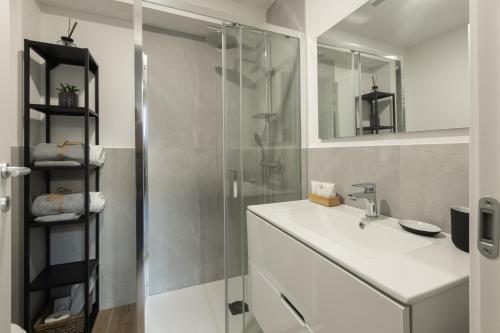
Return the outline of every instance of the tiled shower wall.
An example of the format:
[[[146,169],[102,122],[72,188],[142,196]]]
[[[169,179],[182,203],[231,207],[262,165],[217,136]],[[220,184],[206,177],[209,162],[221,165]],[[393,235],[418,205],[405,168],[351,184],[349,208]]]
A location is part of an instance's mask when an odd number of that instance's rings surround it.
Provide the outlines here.
[[[155,294],[215,280],[222,279],[224,271],[224,238],[222,188],[222,132],[220,127],[221,119],[221,78],[214,69],[221,64],[221,51],[203,41],[174,35],[169,31],[144,31],[144,49],[148,57],[149,145],[148,149],[149,235],[149,271],[150,293]]]
[[[442,227],[444,231],[450,232],[450,206],[469,206],[469,144],[436,144],[434,145],[375,146],[369,147],[321,148],[308,149],[308,179],[335,182],[337,187],[337,192],[343,197],[350,193],[361,190],[350,185],[365,182],[374,182],[377,186],[377,197],[381,214],[399,218],[415,219],[436,224]],[[365,203],[346,200],[344,203],[365,209]]]

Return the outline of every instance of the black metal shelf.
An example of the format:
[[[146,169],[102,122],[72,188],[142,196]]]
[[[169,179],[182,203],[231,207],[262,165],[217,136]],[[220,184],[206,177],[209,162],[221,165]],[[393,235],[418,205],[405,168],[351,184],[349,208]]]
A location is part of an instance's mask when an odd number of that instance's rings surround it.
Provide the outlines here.
[[[371,101],[395,96],[395,94],[394,93],[390,93],[384,92],[375,91],[373,92],[362,95],[362,99],[364,100]]]
[[[71,225],[75,225],[82,224],[87,222],[87,220],[83,214],[79,219],[73,220],[66,220],[50,222],[36,222],[34,218],[32,218],[32,219],[28,224],[30,228],[47,228],[60,226]],[[98,213],[90,213],[89,216],[89,221],[93,219],[97,214]]]
[[[77,166],[78,165],[72,166],[37,166],[33,164],[29,168],[33,171],[68,171],[81,170],[85,170],[86,168],[84,164]],[[89,165],[88,169],[91,170],[99,170],[100,168],[99,166],[91,165]]]
[[[71,47],[49,43],[34,41],[29,41],[31,49],[33,50],[50,64],[49,68],[50,70],[61,64],[81,66],[85,66],[85,61],[86,53],[88,53],[88,49],[83,48]],[[94,74],[97,72],[98,66],[91,54],[89,54],[89,70]]]
[[[29,288],[30,292],[44,290],[85,282],[86,276],[87,263],[83,260],[78,262],[48,266],[38,275],[30,285]],[[92,274],[98,265],[98,260],[89,260],[89,274]]]
[[[394,126],[388,126],[382,125],[378,127],[372,127],[366,126],[368,127],[363,127],[363,130],[388,130],[386,129],[394,130]]]
[[[35,166],[30,160],[31,145],[30,114],[32,110],[44,113],[46,117],[45,126],[45,142],[50,144],[52,135],[51,122],[52,116],[60,116],[79,117],[82,121],[82,131],[84,135],[85,160],[89,162],[90,142],[90,119],[94,118],[95,144],[99,145],[99,67],[88,49],[65,46],[24,39],[24,99],[23,104],[24,144],[24,166],[43,173],[45,184],[44,189],[37,189],[32,192],[32,176],[26,175],[24,183],[24,305],[24,329],[29,333],[33,331],[34,319],[31,315],[33,308],[31,292],[45,290],[45,302],[50,302],[50,289],[84,282],[85,293],[89,293],[90,277],[93,272],[99,278],[99,214],[89,213],[90,201],[90,173],[95,170],[95,190],[99,191],[100,179],[99,167],[93,166],[87,162],[76,166]],[[51,194],[53,176],[57,176],[51,171],[76,171],[79,178],[83,172],[85,200],[85,213],[78,220],[37,223],[31,215],[32,193],[40,193],[40,190]],[[51,95],[51,70],[62,64],[78,66],[83,67],[83,77],[84,107],[63,107],[55,105],[50,105]],[[51,265],[51,227],[80,224],[84,227],[84,261],[58,265]],[[30,102],[31,51],[36,53],[45,60],[45,99],[43,104],[35,104]],[[31,230],[36,228],[42,229],[45,237],[45,249],[37,247],[34,251],[45,252],[45,269],[32,281],[30,275],[32,247],[31,238]],[[96,302],[90,310],[88,296],[85,300],[84,313],[84,333],[90,333],[95,322],[99,306],[99,284],[95,283]],[[90,221],[95,221],[95,259],[90,258]],[[95,110],[90,110],[90,73],[94,73],[95,104]]]
[[[53,105],[37,104],[30,104],[30,108],[37,111],[44,113],[48,115],[59,116],[77,116],[81,117],[86,115],[86,107],[65,107]],[[99,117],[98,113],[90,109],[89,110],[89,117]]]
[[[378,91],[372,91],[372,92],[361,95],[361,99],[369,103],[370,107],[370,125],[361,128],[361,134],[364,134],[363,131],[369,131],[373,134],[378,134],[380,130],[391,130],[392,132],[396,132],[396,115],[395,94],[386,92]],[[386,100],[384,99],[389,98],[391,99],[391,117],[390,119],[391,125],[380,125],[379,107],[378,103],[382,100]],[[356,97],[356,100],[359,101],[359,97]]]

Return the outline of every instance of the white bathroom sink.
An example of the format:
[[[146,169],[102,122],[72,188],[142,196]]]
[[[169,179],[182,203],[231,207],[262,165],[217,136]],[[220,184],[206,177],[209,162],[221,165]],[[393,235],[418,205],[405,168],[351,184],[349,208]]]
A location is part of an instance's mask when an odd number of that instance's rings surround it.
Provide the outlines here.
[[[357,252],[362,255],[370,257],[382,255],[388,255],[406,252],[432,245],[432,241],[426,238],[407,233],[400,228],[394,228],[394,219],[383,217],[376,220],[368,220],[363,217],[359,210],[343,205],[332,209],[326,208],[316,205],[309,207],[301,207],[288,211],[290,221],[307,229],[315,233],[320,237],[324,237]]]
[[[382,216],[374,220],[364,219],[364,210],[345,205],[329,208],[318,205],[306,200],[252,206],[248,206],[248,210],[327,258],[401,302],[405,304],[411,304],[451,287],[467,282],[469,275],[469,255],[455,248],[449,234],[442,233],[434,237],[428,237],[412,234],[402,229],[397,219]],[[364,228],[360,228],[360,221],[365,224]]]

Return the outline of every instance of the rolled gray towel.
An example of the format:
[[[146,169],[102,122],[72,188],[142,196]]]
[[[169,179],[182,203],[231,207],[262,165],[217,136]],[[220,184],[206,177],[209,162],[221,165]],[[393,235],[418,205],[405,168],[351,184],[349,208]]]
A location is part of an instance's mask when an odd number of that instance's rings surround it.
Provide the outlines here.
[[[32,207],[32,213],[35,217],[68,213],[84,214],[84,193],[74,193],[72,194],[51,194],[38,196],[34,201]],[[90,192],[90,205],[89,210],[90,212],[97,213],[103,210],[105,203],[105,198],[101,192]]]
[[[84,163],[84,146],[82,143],[74,142],[66,142],[62,144],[48,143],[40,143],[34,148],[33,157],[34,162],[61,161],[73,161],[82,164]],[[101,146],[91,145],[89,153],[89,164],[97,166],[102,166],[104,162],[105,156],[104,148]]]

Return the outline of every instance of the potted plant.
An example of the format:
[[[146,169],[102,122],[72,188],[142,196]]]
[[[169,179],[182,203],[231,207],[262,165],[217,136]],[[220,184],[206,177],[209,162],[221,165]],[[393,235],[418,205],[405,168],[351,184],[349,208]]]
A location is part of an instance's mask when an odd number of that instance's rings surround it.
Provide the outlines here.
[[[67,83],[65,85],[61,83],[60,82],[60,87],[58,88],[57,89],[59,93],[59,105],[65,107],[77,107],[77,92],[80,91],[75,85],[71,85]]]

